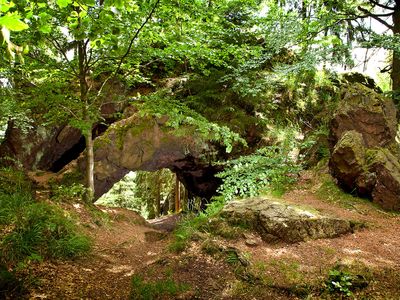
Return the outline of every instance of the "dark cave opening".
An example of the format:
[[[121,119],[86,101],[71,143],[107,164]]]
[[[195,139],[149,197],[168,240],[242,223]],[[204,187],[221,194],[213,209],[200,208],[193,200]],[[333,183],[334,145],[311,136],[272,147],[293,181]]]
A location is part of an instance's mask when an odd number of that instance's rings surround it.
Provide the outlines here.
[[[81,136],[81,137],[78,142],[63,154],[59,159],[54,162],[49,170],[52,172],[57,172],[59,171],[65,166],[72,161],[78,158],[81,153],[85,150],[86,145],[84,136]]]
[[[81,153],[85,150],[86,146],[86,144],[84,136],[81,136],[78,142],[68,150],[65,152],[63,154],[59,159],[54,162],[49,170],[52,172],[57,172],[59,171],[65,166],[72,161],[78,158]],[[107,130],[108,126],[104,124],[98,124],[93,128],[92,135],[93,133],[93,138],[95,138],[101,135]]]

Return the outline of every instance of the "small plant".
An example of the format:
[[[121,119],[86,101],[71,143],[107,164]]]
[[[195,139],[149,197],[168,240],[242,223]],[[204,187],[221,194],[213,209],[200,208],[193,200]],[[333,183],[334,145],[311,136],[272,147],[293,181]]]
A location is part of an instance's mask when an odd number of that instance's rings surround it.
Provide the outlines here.
[[[341,294],[347,297],[351,297],[353,294],[351,290],[353,285],[352,282],[354,278],[350,273],[349,273],[336,268],[329,271],[328,278],[326,282],[327,288],[330,293],[336,293]]]
[[[81,184],[75,183],[72,184],[68,186],[64,185],[59,185],[54,188],[53,189],[53,194],[52,199],[57,201],[64,202],[83,199],[84,196],[86,192],[86,188]]]
[[[168,300],[169,299],[174,298],[180,293],[188,290],[188,286],[184,284],[177,283],[170,277],[165,280],[160,280],[153,282],[146,282],[141,275],[133,275],[131,283],[131,287],[130,299],[135,300],[150,300],[164,298],[165,296],[169,296]]]
[[[202,212],[197,216],[190,215],[180,221],[174,233],[175,237],[174,241],[170,245],[170,250],[174,252],[179,252],[183,251],[186,247],[190,239],[198,232],[206,232],[208,233],[212,231],[212,225],[211,218],[217,216],[222,209],[224,204],[223,200],[224,199],[220,197],[208,205],[206,211]]]

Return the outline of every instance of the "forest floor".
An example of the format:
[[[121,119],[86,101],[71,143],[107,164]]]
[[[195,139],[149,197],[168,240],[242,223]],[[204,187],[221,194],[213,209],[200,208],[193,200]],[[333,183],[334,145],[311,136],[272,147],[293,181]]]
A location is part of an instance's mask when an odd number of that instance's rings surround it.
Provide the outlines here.
[[[183,252],[175,253],[168,248],[174,237],[170,232],[179,217],[174,216],[152,221],[153,225],[146,222],[133,211],[100,207],[109,217],[106,223],[93,222],[93,214],[76,204],[67,208],[75,210],[94,242],[93,250],[88,256],[72,261],[53,261],[40,263],[32,269],[32,275],[39,280],[30,288],[29,299],[130,299],[140,299],[137,293],[142,293],[143,299],[153,299],[151,295],[158,299],[303,299],[338,299],[344,296],[345,291],[335,295],[326,283],[330,270],[344,270],[340,279],[346,280],[343,274],[351,274],[354,297],[358,299],[400,299],[400,215],[382,211],[367,201],[358,201],[348,206],[326,195],[324,200],[317,196],[315,187],[301,185],[283,196],[286,201],[309,206],[324,213],[362,222],[365,227],[347,235],[331,239],[323,239],[292,244],[281,243],[267,244],[256,233],[244,232],[232,239],[228,239],[215,235],[194,239]],[[244,264],[227,253],[221,253],[221,249],[230,249],[246,259]],[[135,279],[136,296],[132,291],[132,275]]]

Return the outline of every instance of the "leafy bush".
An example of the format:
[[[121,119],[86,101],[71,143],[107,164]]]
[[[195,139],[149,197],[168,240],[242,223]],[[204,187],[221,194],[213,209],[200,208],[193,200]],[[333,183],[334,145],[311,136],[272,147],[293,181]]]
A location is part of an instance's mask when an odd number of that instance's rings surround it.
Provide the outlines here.
[[[53,188],[53,192],[52,199],[57,201],[64,202],[70,201],[78,199],[83,199],[84,196],[86,192],[86,189],[82,184],[78,183],[73,183],[70,185],[57,185]]]
[[[132,278],[132,287],[130,297],[130,299],[139,300],[148,300],[159,299],[165,296],[173,297],[182,292],[188,290],[188,286],[183,284],[176,283],[171,277],[165,280],[161,280],[154,282],[148,282],[144,281],[143,277],[139,275],[134,275]]]
[[[295,176],[300,170],[300,166],[296,165],[290,157],[279,147],[272,146],[257,150],[255,154],[245,156],[229,161],[225,165],[225,170],[217,174],[217,177],[222,178],[223,182],[218,191],[226,198],[227,202],[235,197],[257,196],[263,190],[267,189],[271,190],[284,189],[289,184],[295,182]]]

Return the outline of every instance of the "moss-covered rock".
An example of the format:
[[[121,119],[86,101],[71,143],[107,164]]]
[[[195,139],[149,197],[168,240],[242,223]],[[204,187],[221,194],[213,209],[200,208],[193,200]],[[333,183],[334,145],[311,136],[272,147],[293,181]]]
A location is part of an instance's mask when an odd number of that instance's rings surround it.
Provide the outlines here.
[[[351,131],[347,131],[341,138],[335,146],[330,161],[331,169],[334,175],[339,181],[341,185],[348,189],[352,189],[354,185],[354,180],[367,170],[365,170],[366,165],[365,150],[362,134],[353,130]]]
[[[329,238],[335,237],[352,231],[352,221],[321,215],[319,212],[298,206],[292,205],[267,197],[260,197],[258,198],[250,198],[231,202],[223,209],[222,214],[230,223],[238,225],[244,225],[255,230],[267,241],[272,241],[279,240],[291,243],[312,239]]]
[[[397,129],[396,108],[392,100],[381,95],[359,83],[356,83],[351,86],[347,84],[342,90],[342,96],[337,110],[335,113],[330,125],[330,139],[332,147],[339,141],[345,132],[353,130],[357,131],[363,136],[364,142],[367,147],[384,147],[393,142],[396,135]]]
[[[372,192],[372,197],[374,202],[378,204],[387,209],[396,210],[400,210],[400,164],[398,158],[393,155],[388,149],[380,149],[376,151],[376,155],[373,162],[372,169],[376,175],[376,183]]]
[[[129,117],[111,125],[105,133],[94,141],[95,198],[99,197],[106,192],[125,175],[130,171],[140,170],[147,171],[154,171],[164,168],[169,168],[178,174],[179,179],[195,194],[208,199],[214,194],[221,180],[214,177],[217,170],[207,162],[202,161],[201,156],[209,147],[201,137],[195,134],[195,130],[190,126],[179,130],[186,130],[184,135],[178,134],[170,128],[166,128],[164,118],[146,117],[134,113]],[[82,172],[86,169],[83,155],[78,164]]]
[[[347,190],[369,198],[383,207],[389,209],[400,210],[400,177],[399,146],[395,139],[397,130],[396,109],[393,101],[358,83],[347,85],[343,90],[341,102],[330,124],[330,134],[331,150],[330,169],[341,186]]]

